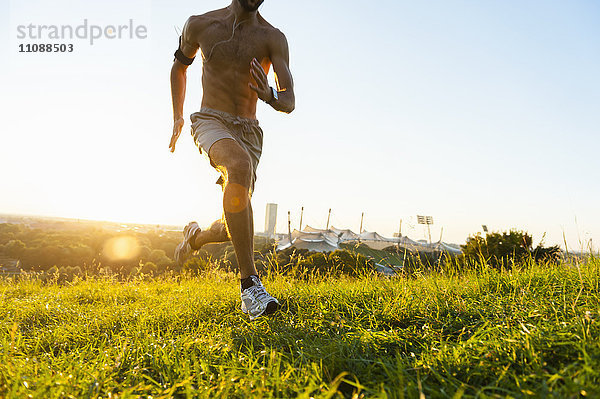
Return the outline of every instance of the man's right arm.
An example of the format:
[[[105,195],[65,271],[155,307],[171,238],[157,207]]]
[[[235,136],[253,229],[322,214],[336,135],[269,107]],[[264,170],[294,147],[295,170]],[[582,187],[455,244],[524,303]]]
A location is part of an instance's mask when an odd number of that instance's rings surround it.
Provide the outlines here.
[[[186,86],[186,73],[188,66],[177,59],[175,59],[172,67],[170,76],[174,122],[172,135],[169,147],[172,153],[174,152],[176,143],[181,133],[184,124],[183,111],[183,107],[185,98]],[[183,29],[179,48],[185,57],[190,58],[194,58],[199,48],[197,41],[197,34],[198,24],[194,17],[190,17],[187,21]]]

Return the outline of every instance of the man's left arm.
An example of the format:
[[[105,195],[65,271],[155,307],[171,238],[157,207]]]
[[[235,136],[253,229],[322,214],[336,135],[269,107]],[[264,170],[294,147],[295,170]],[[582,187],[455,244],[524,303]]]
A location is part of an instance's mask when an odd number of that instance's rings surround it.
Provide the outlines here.
[[[295,107],[295,99],[293,83],[293,79],[289,67],[289,50],[287,40],[282,32],[277,31],[273,38],[270,46],[271,50],[270,56],[276,82],[277,98],[275,99],[267,82],[265,90],[266,75],[259,62],[255,58],[252,62],[251,74],[257,82],[258,86],[251,85],[250,87],[258,93],[260,99],[264,100],[275,109],[282,112],[291,113]]]

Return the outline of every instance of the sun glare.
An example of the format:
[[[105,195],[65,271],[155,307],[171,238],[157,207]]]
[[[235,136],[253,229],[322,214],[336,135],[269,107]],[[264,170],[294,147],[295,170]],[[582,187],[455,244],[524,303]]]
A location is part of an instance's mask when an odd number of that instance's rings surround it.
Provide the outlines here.
[[[109,259],[114,261],[121,260],[125,260],[135,258],[139,254],[140,248],[139,244],[136,238],[131,236],[121,236],[110,239],[106,242],[104,246],[103,253]]]

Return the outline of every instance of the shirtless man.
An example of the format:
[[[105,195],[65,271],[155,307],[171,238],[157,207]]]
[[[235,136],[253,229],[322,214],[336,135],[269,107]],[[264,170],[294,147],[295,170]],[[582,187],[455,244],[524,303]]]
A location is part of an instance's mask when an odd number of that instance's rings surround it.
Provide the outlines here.
[[[201,230],[195,221],[185,226],[183,240],[175,250],[175,258],[181,264],[196,250],[206,243],[232,241],[240,270],[242,309],[252,319],[275,312],[280,306],[277,300],[269,295],[261,283],[254,265],[253,248],[253,216],[250,199],[256,177],[256,169],[262,151],[263,133],[256,119],[256,100],[260,99],[276,110],[288,113],[294,111],[295,103],[292,78],[289,68],[289,54],[287,41],[283,33],[268,23],[257,11],[264,0],[233,0],[228,7],[189,18],[184,27],[171,72],[171,82],[174,119],[173,131],[169,147],[172,153],[184,125],[183,111],[186,83],[186,71],[200,49],[202,61],[202,83],[203,89],[202,108],[191,116],[193,138],[197,146],[208,155],[210,162],[223,176],[218,180],[223,189],[223,217],[206,230]],[[267,74],[273,65],[277,90],[269,86]]]

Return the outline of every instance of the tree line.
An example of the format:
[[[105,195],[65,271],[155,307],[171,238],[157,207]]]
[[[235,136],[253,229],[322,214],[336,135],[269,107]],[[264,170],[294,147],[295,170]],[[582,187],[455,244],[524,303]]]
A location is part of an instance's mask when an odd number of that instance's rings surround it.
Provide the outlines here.
[[[199,273],[207,269],[218,267],[237,272],[237,264],[232,243],[208,244],[184,265],[177,265],[173,258],[175,248],[181,239],[181,232],[158,230],[143,232],[133,230],[117,232],[95,227],[52,229],[30,228],[22,224],[0,224],[0,256],[17,259],[22,270],[48,276],[58,275],[62,279],[71,279],[75,276],[112,274],[124,278],[141,275],[157,276],[166,273]],[[533,248],[532,238],[527,232],[512,230],[504,233],[499,232],[470,236],[462,247],[463,253],[457,256],[441,253],[421,253],[390,246],[387,250],[404,260],[404,272],[427,269],[442,270],[450,266],[455,269],[462,269],[477,265],[483,265],[499,269],[509,269],[528,260],[539,262],[557,262],[563,254],[558,246],[545,247],[541,244]],[[330,253],[316,253],[291,248],[276,253],[273,240],[255,236],[255,255],[259,271],[275,271],[281,273],[292,273],[299,276],[309,273],[339,273],[353,275],[365,273],[374,268],[374,260],[348,248]],[[134,255],[128,258],[114,259],[107,255],[106,246],[111,240],[120,237],[133,237],[136,244]]]

